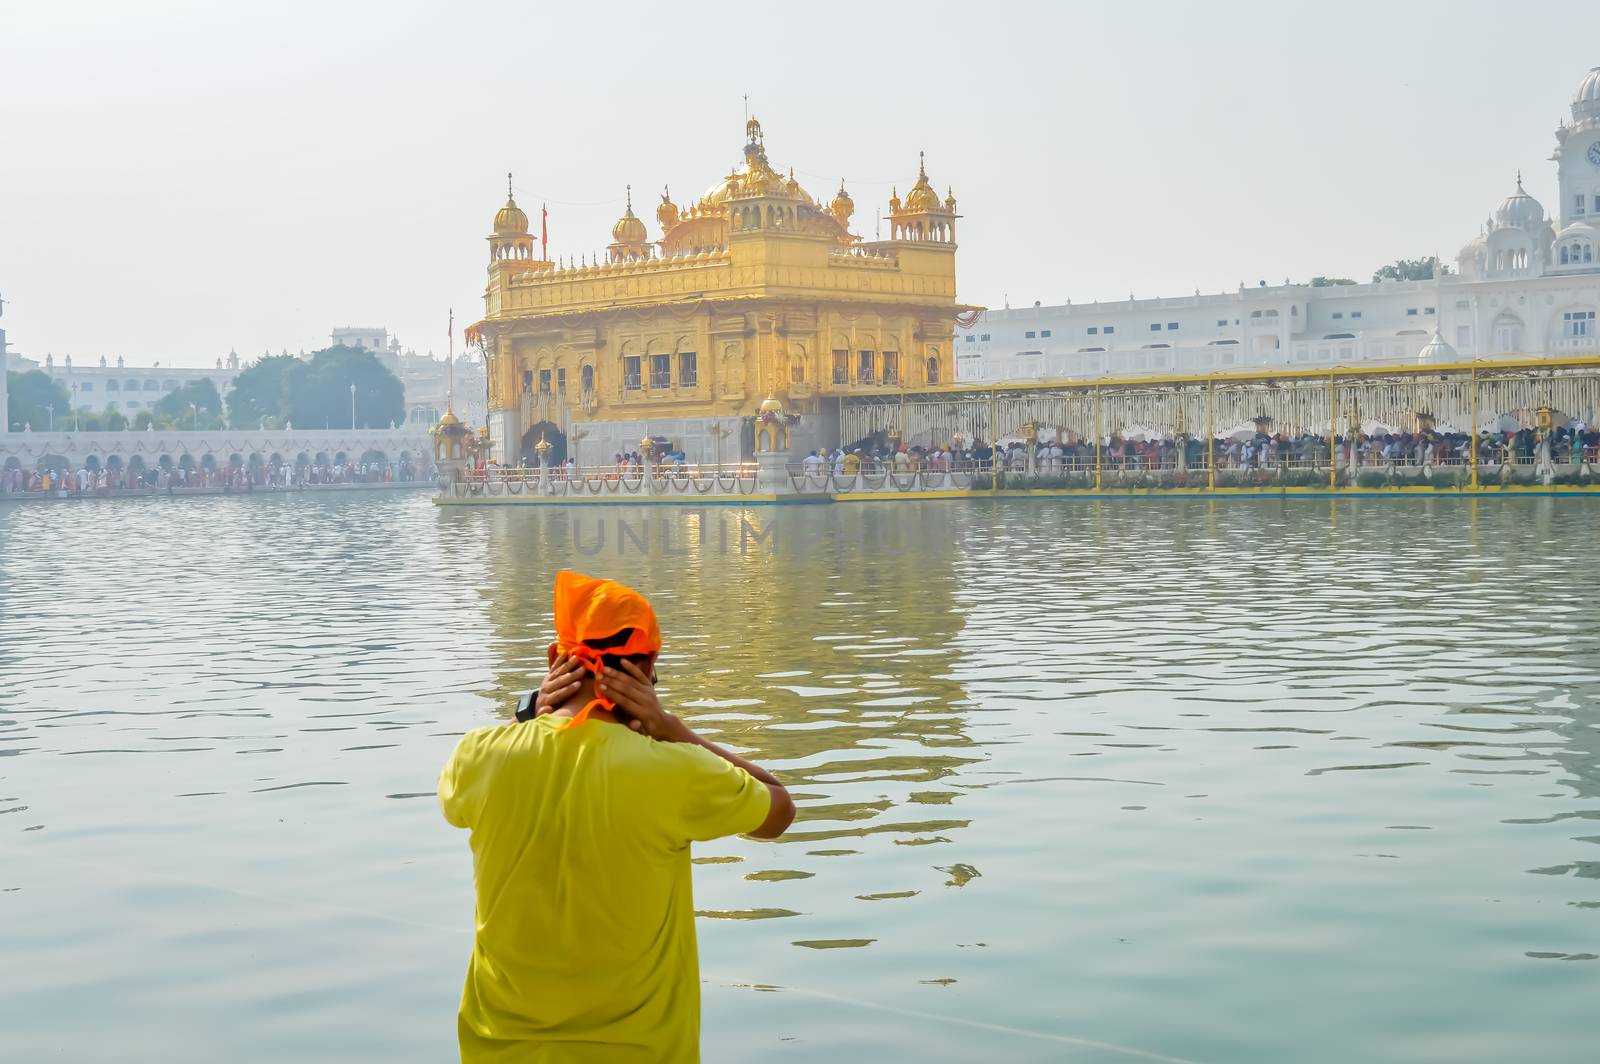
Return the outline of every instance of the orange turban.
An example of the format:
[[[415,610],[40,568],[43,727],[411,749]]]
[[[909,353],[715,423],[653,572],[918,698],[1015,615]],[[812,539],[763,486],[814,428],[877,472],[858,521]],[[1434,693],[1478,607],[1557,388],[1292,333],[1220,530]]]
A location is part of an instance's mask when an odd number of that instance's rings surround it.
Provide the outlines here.
[[[554,617],[559,651],[582,663],[587,670],[599,676],[602,653],[620,656],[642,655],[658,652],[661,646],[660,632],[654,612],[647,599],[631,588],[611,580],[594,578],[568,570],[557,573],[554,592]],[[598,694],[571,719],[569,727],[583,723],[594,708],[614,709],[614,702]],[[625,629],[631,629],[627,642],[603,651],[587,645],[588,640],[600,641],[616,635]]]

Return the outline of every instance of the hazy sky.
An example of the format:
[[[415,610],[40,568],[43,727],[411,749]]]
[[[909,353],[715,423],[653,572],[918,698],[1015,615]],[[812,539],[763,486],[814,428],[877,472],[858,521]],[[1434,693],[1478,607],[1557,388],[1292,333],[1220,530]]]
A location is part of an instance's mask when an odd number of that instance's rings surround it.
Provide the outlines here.
[[[1011,4],[1007,3],[415,3],[6,0],[0,7],[0,284],[14,351],[203,365],[226,353],[322,347],[334,325],[387,325],[407,346],[444,353],[447,307],[463,322],[480,315],[487,235],[510,169],[530,217],[548,201],[553,255],[602,250],[631,181],[639,214],[649,222],[663,182],[681,205],[739,161],[745,92],[765,127],[769,156],[821,198],[844,176],[857,205],[856,230],[871,237],[874,209],[914,181],[919,148],[937,186],[953,185],[961,209],[960,298],[989,306],[1179,294],[1324,273],[1365,278],[1384,261],[1436,252],[1450,259],[1524,172],[1529,192],[1554,208],[1553,130],[1587,68],[1600,63],[1592,2]]]

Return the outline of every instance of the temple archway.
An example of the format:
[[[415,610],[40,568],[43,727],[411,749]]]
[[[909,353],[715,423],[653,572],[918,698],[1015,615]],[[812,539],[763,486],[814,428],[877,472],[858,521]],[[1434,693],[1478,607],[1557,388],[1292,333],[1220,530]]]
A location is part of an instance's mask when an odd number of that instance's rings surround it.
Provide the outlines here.
[[[521,438],[520,463],[534,469],[538,466],[539,458],[537,445],[542,437],[550,444],[548,459],[552,466],[565,463],[567,456],[567,437],[555,424],[548,421],[541,421],[532,426]]]

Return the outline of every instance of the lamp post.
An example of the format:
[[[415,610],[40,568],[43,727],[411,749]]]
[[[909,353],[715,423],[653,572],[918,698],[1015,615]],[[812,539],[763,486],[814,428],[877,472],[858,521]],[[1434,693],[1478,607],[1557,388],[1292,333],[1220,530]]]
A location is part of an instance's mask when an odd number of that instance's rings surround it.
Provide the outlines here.
[[[720,422],[712,422],[707,431],[714,437],[715,463],[718,473],[721,468],[720,449],[723,438],[731,434],[732,430],[726,427]]]
[[[198,426],[198,411],[197,404],[192,403],[190,404],[193,417],[193,427],[197,432]]]
[[[356,417],[355,408],[356,394],[356,385],[352,382],[349,389],[351,396],[351,427],[353,431],[356,426]]]
[[[81,416],[78,411],[78,405],[76,401],[78,390],[78,382],[73,382],[71,386],[72,398],[72,408],[75,432],[81,428]]]

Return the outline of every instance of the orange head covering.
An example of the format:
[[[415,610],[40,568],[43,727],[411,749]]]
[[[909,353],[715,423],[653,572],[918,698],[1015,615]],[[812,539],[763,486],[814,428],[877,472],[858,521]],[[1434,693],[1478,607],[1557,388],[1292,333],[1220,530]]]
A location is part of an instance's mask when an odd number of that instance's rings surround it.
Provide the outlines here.
[[[631,588],[611,580],[594,578],[569,570],[563,570],[557,573],[554,592],[554,617],[559,651],[582,663],[590,673],[598,675],[602,667],[601,654],[628,656],[655,653],[661,648],[660,632],[654,612],[647,599]],[[615,703],[599,694],[571,718],[570,727],[583,723],[594,708],[613,709]],[[624,644],[600,650],[586,644],[590,640],[600,641],[616,635],[625,629],[632,630]]]

